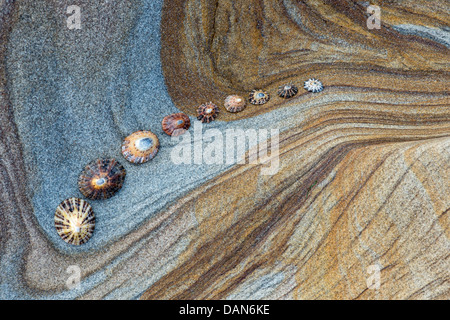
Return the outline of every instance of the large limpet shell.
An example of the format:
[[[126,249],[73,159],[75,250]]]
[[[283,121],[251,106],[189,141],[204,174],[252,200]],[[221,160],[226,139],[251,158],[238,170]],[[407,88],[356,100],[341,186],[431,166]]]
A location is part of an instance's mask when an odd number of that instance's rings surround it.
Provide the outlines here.
[[[165,133],[171,136],[178,136],[182,134],[187,130],[189,129],[190,125],[190,120],[188,116],[186,114],[182,113],[176,113],[167,116],[163,118],[162,123],[162,128]]]
[[[264,104],[269,101],[270,97],[270,95],[266,92],[262,90],[253,90],[249,95],[249,99],[250,103],[257,105],[261,105]]]
[[[95,228],[95,215],[89,203],[81,199],[75,198],[69,198],[60,203],[55,212],[54,221],[56,230],[60,237],[66,242],[73,245],[81,245],[87,242],[91,237]]]
[[[214,104],[211,102],[200,105],[197,110],[198,115],[197,119],[204,123],[208,123],[215,120],[219,112],[219,108]]]
[[[125,158],[130,162],[137,164],[144,163],[154,158],[158,152],[160,144],[157,136],[153,132],[149,131],[137,131],[125,138],[122,144],[122,153]]]
[[[95,200],[102,199],[108,199],[121,189],[126,175],[126,171],[122,165],[114,159],[98,159],[93,161],[87,165],[79,177],[78,181],[78,185],[81,192],[87,198]]]
[[[288,99],[294,96],[298,93],[298,89],[295,85],[291,84],[287,84],[283,86],[279,86],[277,94],[282,98]]]
[[[224,105],[227,111],[234,113],[239,112],[245,109],[246,105],[246,102],[244,98],[238,95],[229,95],[225,100]]]

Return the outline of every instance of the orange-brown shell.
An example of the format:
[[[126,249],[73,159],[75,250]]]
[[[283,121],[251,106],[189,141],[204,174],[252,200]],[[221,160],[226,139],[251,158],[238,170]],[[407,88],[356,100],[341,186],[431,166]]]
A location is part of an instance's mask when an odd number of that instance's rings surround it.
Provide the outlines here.
[[[93,161],[87,165],[79,177],[78,182],[79,189],[84,196],[92,200],[107,199],[111,197],[122,188],[126,174],[126,171],[122,165],[114,159],[98,159]]]
[[[204,123],[208,123],[215,120],[219,112],[219,109],[216,105],[211,102],[200,105],[197,110],[198,115],[197,119]]]
[[[162,128],[165,133],[171,136],[178,136],[182,134],[187,130],[189,129],[190,125],[190,120],[188,116],[186,114],[182,113],[176,113],[167,116],[163,118],[162,123]]]
[[[270,97],[270,95],[266,92],[262,90],[253,90],[249,95],[249,99],[250,103],[257,105],[261,105],[264,104],[269,101]]]
[[[125,138],[122,144],[122,154],[128,161],[132,163],[139,164],[144,163],[154,158],[158,152],[160,144],[157,136],[153,132],[149,131],[137,131]]]
[[[224,105],[227,111],[232,112],[232,113],[239,112],[245,109],[246,105],[246,102],[244,98],[240,96],[236,95],[229,95],[225,100]]]
[[[90,205],[86,201],[76,198],[70,198],[65,200],[57,207],[54,218],[55,227],[57,232],[62,239],[69,244],[78,245],[84,244],[89,240],[93,233],[95,228],[95,215]]]

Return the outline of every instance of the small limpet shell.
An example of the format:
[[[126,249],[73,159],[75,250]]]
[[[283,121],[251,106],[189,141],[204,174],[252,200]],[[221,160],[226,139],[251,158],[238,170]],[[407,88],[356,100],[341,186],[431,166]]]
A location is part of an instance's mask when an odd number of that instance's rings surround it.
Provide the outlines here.
[[[253,90],[249,95],[249,99],[250,103],[257,105],[261,105],[264,104],[269,101],[270,97],[270,95],[266,92],[262,90]]]
[[[224,105],[227,111],[231,112],[233,113],[242,111],[246,106],[246,102],[244,98],[240,96],[236,95],[229,95],[225,100]]]
[[[153,132],[149,131],[137,131],[125,138],[122,144],[122,154],[128,161],[133,163],[138,164],[144,163],[154,158],[158,152],[160,144],[158,138]]]
[[[197,119],[204,123],[208,123],[215,120],[219,112],[219,108],[214,104],[211,102],[200,105],[197,110],[198,115]]]
[[[304,87],[307,91],[315,93],[320,92],[324,89],[323,88],[322,82],[314,78],[313,78],[306,81],[305,80]]]
[[[295,85],[291,84],[287,84],[283,86],[280,86],[278,89],[278,95],[282,98],[288,99],[294,96],[298,93],[298,89]]]
[[[81,245],[87,242],[91,237],[95,228],[95,215],[89,203],[81,199],[75,198],[69,198],[60,203],[55,212],[54,221],[56,230],[60,237],[66,242],[73,245]]]
[[[178,136],[182,134],[187,130],[189,129],[190,125],[190,120],[188,116],[186,114],[182,113],[176,113],[167,116],[163,118],[162,123],[162,128],[164,132],[170,136]]]
[[[126,171],[122,165],[114,159],[97,159],[87,165],[81,174],[78,180],[78,185],[81,192],[84,196],[92,200],[107,199],[111,197],[121,189],[126,175]]]

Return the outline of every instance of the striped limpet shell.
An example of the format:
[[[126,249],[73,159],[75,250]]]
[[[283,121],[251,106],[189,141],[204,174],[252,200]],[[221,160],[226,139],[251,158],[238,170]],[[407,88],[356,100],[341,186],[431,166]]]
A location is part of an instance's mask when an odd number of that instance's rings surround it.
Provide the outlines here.
[[[234,113],[239,112],[245,109],[246,105],[246,102],[244,98],[240,96],[236,95],[229,95],[225,100],[224,105],[227,111]]]
[[[126,171],[122,165],[114,159],[97,159],[87,165],[79,177],[78,182],[79,189],[84,196],[92,200],[107,199],[111,197],[121,189],[126,175]]]
[[[269,101],[270,97],[270,95],[266,92],[262,90],[253,90],[249,95],[249,102],[255,105],[260,105],[264,104]]]
[[[160,145],[158,137],[154,133],[150,131],[137,131],[125,138],[122,144],[122,153],[126,160],[132,163],[137,164],[141,164],[146,162],[154,158],[158,152]]]
[[[297,94],[298,93],[298,89],[295,85],[291,84],[287,84],[279,87],[277,92],[280,97],[283,98],[287,99],[291,98]]]
[[[60,203],[55,212],[54,221],[56,230],[60,237],[66,242],[73,245],[81,245],[87,242],[91,237],[95,228],[95,215],[89,203],[81,199],[75,198],[69,198]]]
[[[219,109],[216,105],[211,102],[200,105],[197,110],[198,115],[197,119],[204,123],[208,123],[215,120],[219,112]]]
[[[176,113],[167,116],[163,118],[162,123],[162,128],[164,132],[170,136],[178,136],[184,133],[185,133],[185,131],[189,129],[190,125],[190,120],[188,116],[186,114],[182,113]]]

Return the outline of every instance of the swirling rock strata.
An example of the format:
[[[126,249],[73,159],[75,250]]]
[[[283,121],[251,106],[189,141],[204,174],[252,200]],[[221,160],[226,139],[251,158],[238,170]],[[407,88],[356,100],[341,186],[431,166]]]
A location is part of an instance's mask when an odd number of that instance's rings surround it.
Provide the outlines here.
[[[262,107],[250,107],[238,114],[221,114],[220,120],[231,121],[254,116],[284,107],[305,106],[304,112],[292,112],[289,117],[302,119],[282,135],[279,173],[269,178],[258,176],[259,168],[235,170],[211,183],[192,205],[191,213],[196,215],[199,226],[191,238],[189,250],[179,258],[178,267],[150,288],[142,298],[178,298],[185,299],[238,297],[374,299],[423,298],[448,298],[449,234],[449,129],[450,111],[448,101],[449,67],[447,42],[415,32],[406,32],[398,26],[412,20],[430,30],[445,30],[448,26],[444,7],[431,7],[428,2],[376,3],[382,7],[382,29],[368,30],[366,4],[354,1],[202,1],[178,0],[165,3],[162,27],[163,42],[162,53],[163,68],[171,98],[181,110],[193,114],[196,105],[210,99],[219,105],[228,94],[244,94],[254,88],[263,88],[271,92],[286,82],[301,83],[310,77],[321,78],[326,88],[322,95],[301,94],[289,102],[273,99]],[[367,290],[368,268],[373,265],[381,267],[382,290]],[[213,213],[209,204],[214,203]]]
[[[80,59],[74,48],[62,46],[65,29],[49,28],[54,34],[47,44],[60,49],[71,74],[87,80],[78,87],[87,95],[72,95],[75,102],[100,99],[107,88],[117,88],[112,105],[92,106],[89,111],[101,113],[108,121],[99,124],[107,139],[94,130],[81,133],[59,121],[49,128],[39,116],[62,115],[67,106],[35,110],[42,102],[27,85],[28,94],[21,93],[12,74],[33,82],[40,73],[12,54],[19,45],[10,41],[11,32],[43,14],[65,11],[63,2],[45,8],[49,1],[5,1],[1,3],[0,90],[0,296],[8,298],[66,298],[93,299],[106,298],[181,299],[246,298],[303,299],[449,299],[449,287],[450,129],[448,50],[444,42],[424,31],[433,28],[443,31],[447,24],[445,7],[430,7],[427,1],[405,1],[401,4],[379,2],[383,9],[382,30],[365,30],[365,6],[354,1],[253,1],[249,7],[242,1],[168,1],[164,4],[162,62],[168,88],[177,107],[192,115],[197,104],[260,87],[275,93],[275,87],[289,80],[299,83],[312,75],[321,79],[327,88],[319,94],[302,93],[290,100],[273,99],[261,108],[249,106],[239,114],[220,113],[230,124],[280,127],[279,171],[271,176],[261,176],[262,165],[237,165],[200,180],[190,192],[175,190],[176,199],[160,209],[153,209],[157,201],[146,202],[145,191],[154,186],[137,183],[139,176],[158,178],[153,166],[166,161],[163,148],[152,166],[131,170],[130,188],[108,203],[97,204],[100,231],[90,241],[90,251],[73,251],[56,241],[57,235],[47,232],[54,212],[35,199],[39,190],[46,203],[60,203],[55,193],[41,193],[47,172],[36,170],[40,165],[52,171],[56,183],[68,176],[87,159],[81,156],[65,163],[67,148],[87,148],[95,157],[99,147],[120,145],[121,136],[136,129],[136,122],[170,112],[167,102],[138,104],[153,98],[154,90],[138,88],[147,95],[135,96],[134,87],[150,81],[139,67],[133,72],[133,63],[143,62],[137,50],[126,56],[120,48],[145,50],[137,40],[149,18],[145,14],[136,27],[134,17],[153,8],[154,0],[146,7],[129,8],[121,2],[109,3],[107,11],[93,10],[85,15],[89,24],[83,44],[89,47]],[[104,50],[95,47],[97,13],[105,17],[128,17],[105,32]],[[66,139],[54,153],[60,161],[50,162],[41,131],[50,136],[79,134],[80,139]],[[81,289],[67,289],[67,267],[75,265],[81,269]],[[107,224],[108,205],[129,219],[130,225]],[[375,265],[380,271],[380,289],[368,289]],[[123,68],[127,80],[116,84],[112,65]],[[75,121],[88,121],[85,110],[71,106]],[[173,166],[172,190],[186,173]],[[92,64],[81,72],[69,61],[84,59]],[[59,82],[50,82],[41,88],[51,98]],[[35,127],[48,129],[33,131],[23,110],[31,112]],[[122,204],[141,203],[134,212]],[[422,29],[407,27],[408,20],[420,24]],[[29,5],[38,12],[31,20]],[[90,52],[105,53],[90,60]],[[6,66],[20,66],[24,69],[7,70]],[[127,107],[113,103],[122,98]],[[34,39],[24,28],[22,36]],[[117,237],[110,237],[111,231],[122,233]],[[36,55],[41,48],[33,48],[31,54]],[[108,80],[96,82],[100,74]],[[36,98],[29,107],[27,98]]]
[[[338,87],[365,88],[369,90],[379,90],[433,92],[446,90],[448,73],[448,49],[445,44],[425,37],[398,31],[395,27],[413,21],[418,25],[424,25],[426,29],[443,31],[448,24],[445,5],[430,6],[426,1],[417,2],[404,1],[399,4],[391,2],[375,1],[371,4],[380,5],[382,10],[381,29],[367,29],[367,3],[356,1],[315,1],[205,0],[176,0],[165,2],[162,18],[162,59],[164,73],[169,92],[176,105],[185,112],[194,114],[195,106],[210,100],[223,107],[223,101],[228,94],[240,94],[245,96],[253,89],[263,88],[275,94],[277,87],[291,81],[301,87],[304,81],[312,77],[320,78],[327,88]],[[249,117],[285,106],[282,100],[272,99],[268,104],[248,109],[237,115],[224,113],[219,119],[226,121]]]

